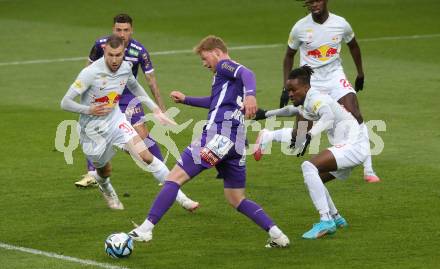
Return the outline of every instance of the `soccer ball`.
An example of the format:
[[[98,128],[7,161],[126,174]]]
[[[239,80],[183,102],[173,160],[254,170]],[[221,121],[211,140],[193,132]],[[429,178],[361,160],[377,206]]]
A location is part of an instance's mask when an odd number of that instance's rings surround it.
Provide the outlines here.
[[[125,258],[130,256],[133,250],[133,242],[132,238],[125,233],[118,233],[114,234],[110,234],[105,241],[105,251],[110,257],[115,258]]]

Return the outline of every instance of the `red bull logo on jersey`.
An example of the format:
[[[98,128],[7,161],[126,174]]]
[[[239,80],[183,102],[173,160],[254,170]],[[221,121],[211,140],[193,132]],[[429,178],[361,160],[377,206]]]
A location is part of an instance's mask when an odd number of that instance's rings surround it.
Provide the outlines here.
[[[320,61],[324,62],[337,55],[338,55],[338,49],[336,48],[331,47],[327,45],[325,45],[313,50],[307,51],[307,56],[314,58]]]
[[[94,99],[94,103],[104,104],[108,104],[108,107],[114,107],[119,102],[120,98],[120,94],[119,94],[115,92],[110,92],[110,93],[104,96],[100,97]]]

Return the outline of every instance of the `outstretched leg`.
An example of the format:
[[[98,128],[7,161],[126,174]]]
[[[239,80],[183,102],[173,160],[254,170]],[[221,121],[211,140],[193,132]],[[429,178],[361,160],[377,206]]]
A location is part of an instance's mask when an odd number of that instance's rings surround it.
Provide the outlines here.
[[[185,184],[190,178],[188,174],[180,167],[177,164],[171,171],[168,176],[161,190],[157,196],[149,212],[147,217],[143,223],[128,234],[136,241],[142,241],[146,242],[152,240],[152,231],[154,227],[166,213],[172,205],[176,199],[178,193],[180,189],[181,185]]]
[[[367,127],[364,122],[359,106],[356,94],[352,93],[349,93],[338,100],[339,103],[344,106],[344,108],[352,114],[364,130],[367,136],[366,137],[369,141],[368,135],[368,131]],[[371,155],[368,155],[366,159],[363,164],[364,168],[364,180],[370,183],[379,182],[380,178],[376,175],[373,169]]]
[[[232,206],[239,212],[246,216],[259,226],[264,230],[269,233],[270,238],[268,243],[266,246],[267,248],[278,247],[287,247],[290,242],[288,238],[275,224],[272,220],[265,212],[262,207],[253,201],[246,198],[244,194],[245,190],[244,188],[224,188],[225,197],[228,201],[231,206]]]

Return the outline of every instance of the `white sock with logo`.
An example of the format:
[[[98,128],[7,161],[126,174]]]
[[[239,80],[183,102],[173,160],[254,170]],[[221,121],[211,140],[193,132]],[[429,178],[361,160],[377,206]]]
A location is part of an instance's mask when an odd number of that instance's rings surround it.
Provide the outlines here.
[[[314,204],[320,215],[322,220],[330,220],[331,218],[329,211],[330,211],[325,191],[325,187],[319,175],[318,170],[311,162],[305,161],[301,166],[304,178],[304,181],[309,191],[310,196]]]

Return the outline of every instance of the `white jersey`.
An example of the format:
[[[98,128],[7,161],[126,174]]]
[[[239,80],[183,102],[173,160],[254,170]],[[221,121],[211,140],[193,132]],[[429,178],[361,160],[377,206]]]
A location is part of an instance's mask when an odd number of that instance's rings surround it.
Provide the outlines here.
[[[300,50],[300,66],[308,65],[315,70],[324,67],[326,73],[342,68],[340,56],[341,46],[342,40],[346,43],[350,42],[353,39],[354,35],[353,31],[349,23],[343,18],[334,14],[330,13],[328,19],[322,24],[314,22],[311,14],[298,21],[293,27],[290,33],[288,41],[288,46],[294,50]]]
[[[107,106],[114,109],[110,113],[104,116],[97,116],[86,114],[80,114],[80,118],[79,123],[82,128],[89,127],[88,124],[93,121],[102,123],[99,132],[106,132],[104,125],[110,125],[115,121],[119,120],[121,117],[125,117],[120,110],[118,103],[121,95],[126,85],[135,85],[137,82],[135,77],[133,76],[131,68],[132,66],[130,62],[123,61],[117,72],[112,72],[105,63],[104,56],[82,70],[70,88],[74,90],[81,95],[81,105],[89,106],[93,104],[107,104]]]
[[[336,101],[326,94],[322,94],[320,91],[313,88],[310,88],[305,98],[304,105],[299,107],[299,112],[305,119],[313,121],[318,121],[310,131],[312,137],[323,130],[317,127],[319,122],[323,120],[322,109],[327,106],[331,112],[331,117],[327,131],[329,141],[332,145],[355,144],[363,140],[365,135],[364,130],[359,124],[353,116],[353,115],[346,110]],[[321,122],[320,126],[326,125],[326,122]]]

